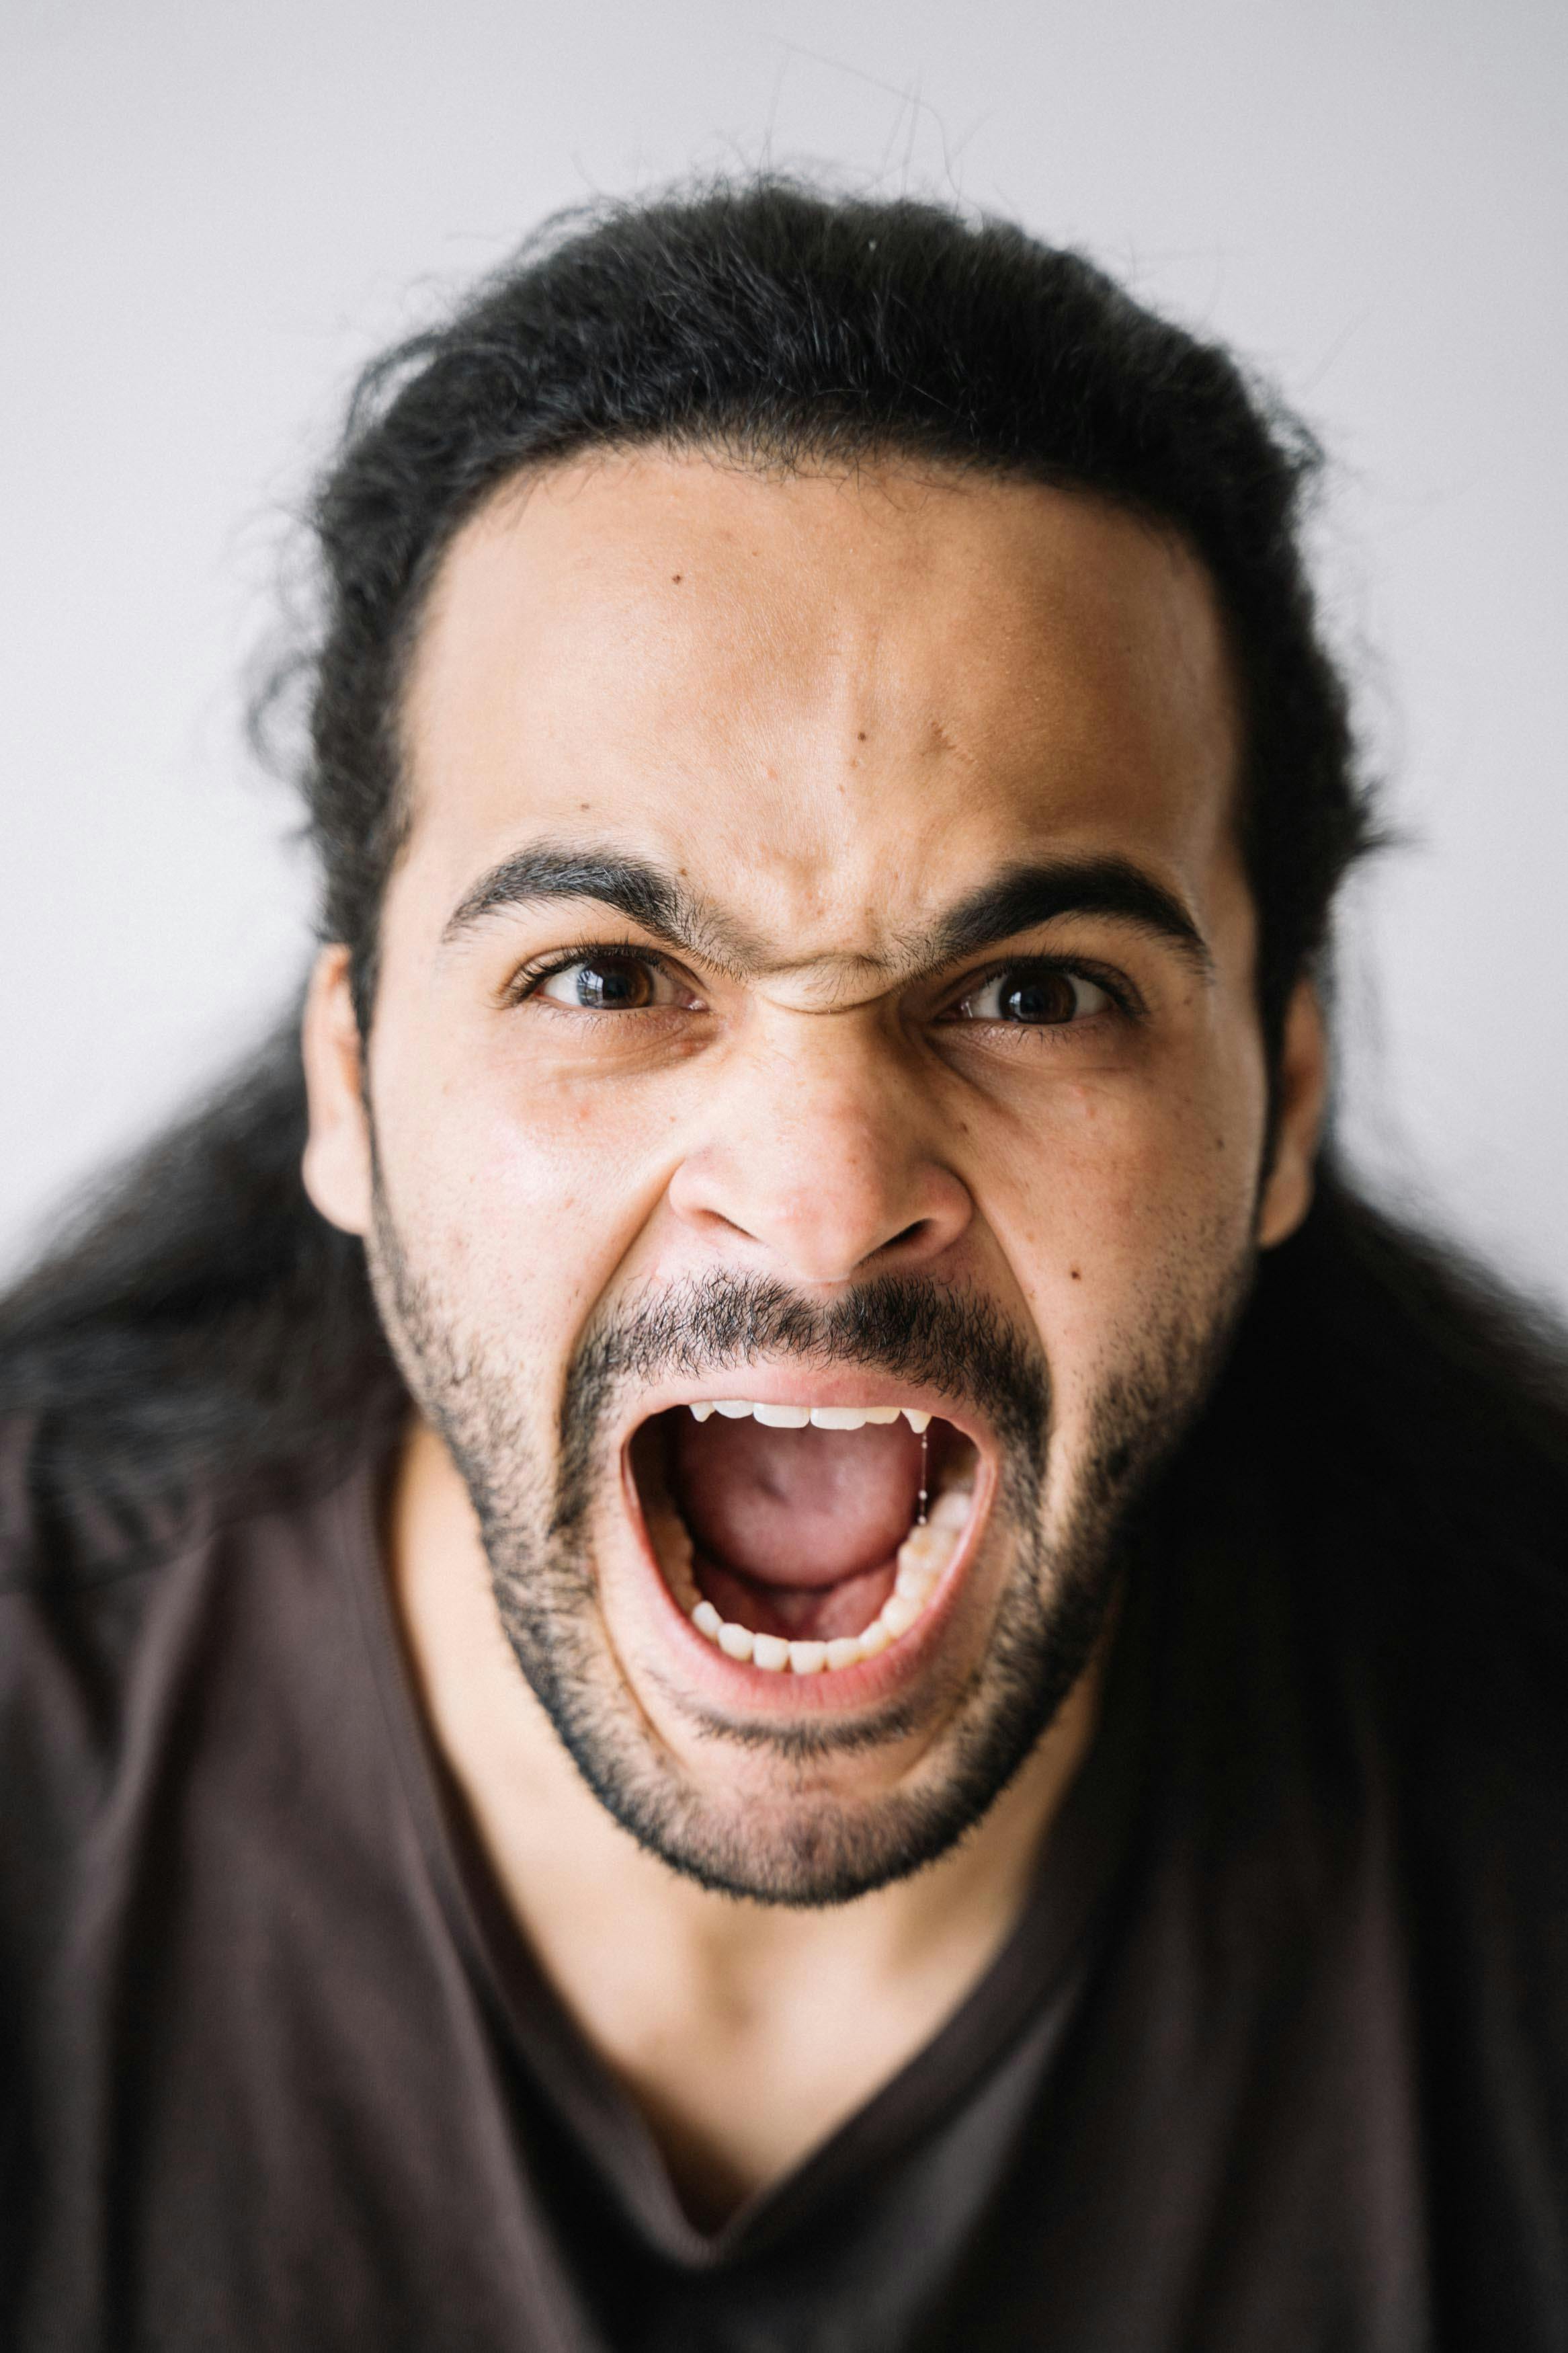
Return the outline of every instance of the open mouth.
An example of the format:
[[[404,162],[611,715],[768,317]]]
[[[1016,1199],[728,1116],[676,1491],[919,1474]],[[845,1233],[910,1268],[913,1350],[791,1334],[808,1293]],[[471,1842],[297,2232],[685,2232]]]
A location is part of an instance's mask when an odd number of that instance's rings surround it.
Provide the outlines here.
[[[966,1546],[975,1510],[979,1456],[975,1444],[952,1423],[915,1407],[784,1404],[733,1398],[696,1398],[652,1416],[632,1438],[630,1462],[653,1552],[670,1594],[699,1632],[731,1660],[773,1672],[806,1675],[841,1672],[876,1657],[917,1630]]]

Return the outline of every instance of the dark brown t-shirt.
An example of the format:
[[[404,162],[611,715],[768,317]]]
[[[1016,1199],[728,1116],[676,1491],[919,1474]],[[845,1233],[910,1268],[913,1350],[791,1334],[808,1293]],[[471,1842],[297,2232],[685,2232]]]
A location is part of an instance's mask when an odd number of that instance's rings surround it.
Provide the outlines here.
[[[403,1668],[377,1553],[369,1468],[326,1498],[214,1525],[156,1561],[44,1540],[26,1508],[20,1431],[0,1492],[0,2015],[4,2018],[0,2343],[16,2353],[489,2353],[538,2348],[584,2353],[894,2353],[939,2346],[1078,2353],[1406,2353],[1423,2346],[1568,2347],[1563,2114],[1568,2104],[1567,1697],[1529,1660],[1468,1714],[1385,1693],[1353,1642],[1326,1637],[1250,1506],[1193,1544],[1154,1546],[1126,1610],[1100,1734],[1049,1841],[1025,1917],[984,1981],[926,2049],[790,2178],[708,2237],[686,2221],[645,2127],[533,1969],[443,1789]]]

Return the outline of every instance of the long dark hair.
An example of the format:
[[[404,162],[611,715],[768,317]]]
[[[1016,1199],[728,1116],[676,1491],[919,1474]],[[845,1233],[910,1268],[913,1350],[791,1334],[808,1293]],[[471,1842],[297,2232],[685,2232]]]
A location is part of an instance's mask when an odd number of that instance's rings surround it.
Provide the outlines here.
[[[1321,965],[1336,886],[1375,836],[1339,675],[1321,639],[1300,541],[1320,457],[1310,436],[1219,349],[1149,313],[1081,257],[928,205],[847,200],[766,180],[556,222],[449,317],[369,368],[314,502],[315,619],[263,697],[258,732],[276,743],[302,717],[296,776],[321,868],[323,936],[348,944],[362,1027],[374,1017],[379,910],[404,819],[396,727],[402,672],[431,578],[460,523],[508,476],[585,448],[640,442],[712,446],[784,467],[890,452],[1088,490],[1180,532],[1203,557],[1222,598],[1245,706],[1242,841],[1259,919],[1259,1012],[1271,1052],[1293,983]],[[26,1418],[38,1527],[68,1526],[89,1556],[123,1559],[167,1538],[191,1495],[245,1496],[273,1479],[321,1476],[402,1410],[403,1395],[374,1310],[361,1246],[324,1224],[301,1190],[304,1098],[293,1018],[210,1101],[111,1179],[0,1308],[0,1410]],[[1552,1556],[1568,1482],[1562,1344],[1480,1277],[1371,1208],[1328,1162],[1301,1233],[1265,1261],[1227,1387],[1268,1408],[1256,1441],[1282,1483],[1318,1448],[1317,1497],[1346,1481],[1448,1556],[1473,1534],[1535,1563]]]

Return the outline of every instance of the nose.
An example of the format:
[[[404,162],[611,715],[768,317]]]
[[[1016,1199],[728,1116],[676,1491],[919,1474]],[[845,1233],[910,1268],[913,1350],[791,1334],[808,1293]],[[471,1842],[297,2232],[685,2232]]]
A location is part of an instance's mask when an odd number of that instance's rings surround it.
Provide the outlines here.
[[[800,1286],[831,1285],[930,1266],[961,1239],[974,1212],[968,1187],[933,1150],[931,1104],[884,1039],[857,1037],[849,1021],[796,1016],[788,1045],[748,1059],[711,1106],[702,1139],[681,1161],[669,1184],[669,1204],[679,1219],[729,1250],[739,1242],[760,1269]]]

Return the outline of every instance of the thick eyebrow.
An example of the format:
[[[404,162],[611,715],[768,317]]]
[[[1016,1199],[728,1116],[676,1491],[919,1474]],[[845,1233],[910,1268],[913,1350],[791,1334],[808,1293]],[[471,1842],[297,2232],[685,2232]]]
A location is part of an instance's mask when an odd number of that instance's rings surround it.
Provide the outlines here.
[[[513,854],[486,873],[461,900],[442,928],[442,944],[450,943],[490,915],[506,908],[559,900],[590,900],[611,908],[672,947],[701,953],[711,960],[730,960],[736,955],[733,935],[715,912],[705,908],[670,875],[650,862],[631,857],[538,844]]]
[[[508,907],[563,900],[591,901],[611,908],[666,944],[741,971],[781,968],[718,911],[699,900],[665,870],[637,857],[542,843],[518,851],[491,869],[464,895],[442,929],[444,945]],[[907,972],[942,967],[1068,913],[1108,914],[1175,944],[1203,976],[1212,976],[1212,957],[1194,920],[1173,894],[1131,860],[1114,857],[1037,861],[1007,869],[963,899],[897,960]]]
[[[1205,978],[1213,975],[1213,958],[1196,922],[1174,894],[1131,861],[1115,856],[1032,863],[1013,868],[979,888],[943,917],[931,938],[932,960],[944,965],[1066,914],[1107,914],[1174,944]]]

